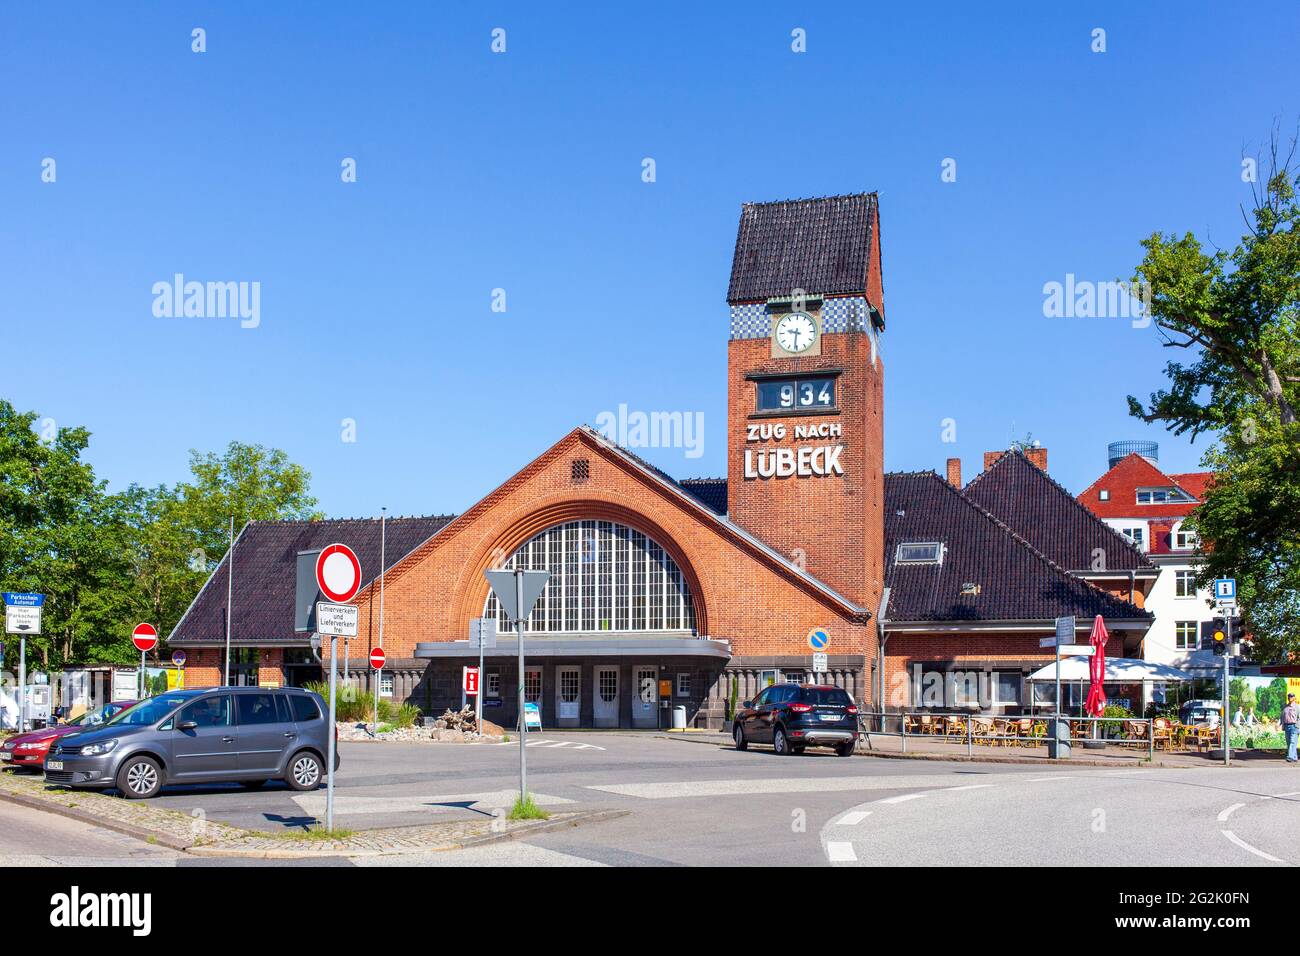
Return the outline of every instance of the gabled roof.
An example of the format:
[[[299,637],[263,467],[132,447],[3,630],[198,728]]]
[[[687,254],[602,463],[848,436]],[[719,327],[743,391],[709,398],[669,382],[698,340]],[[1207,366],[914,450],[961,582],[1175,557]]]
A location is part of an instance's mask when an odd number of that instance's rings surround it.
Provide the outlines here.
[[[1005,453],[966,486],[962,493],[970,500],[995,516],[1054,563],[1075,573],[1088,573],[1094,566],[1099,552],[1104,558],[1106,571],[1154,570],[1156,566],[1126,538],[1115,531],[1077,501],[1075,497],[1017,449]]]
[[[695,479],[680,479],[677,483],[718,515],[726,515],[728,506],[727,487],[727,478],[697,478]]]
[[[1130,453],[1078,495],[1077,501],[1101,518],[1143,518],[1184,517],[1195,510],[1213,473],[1205,472],[1174,475],[1167,474],[1137,453]],[[1137,505],[1135,492],[1140,488],[1162,488],[1176,486],[1197,500],[1189,503]],[[1103,490],[1110,492],[1107,500],[1102,500],[1099,493]]]
[[[1087,620],[1100,613],[1106,619],[1150,621],[1150,614],[1087,583],[1045,557],[1021,537],[934,472],[885,474],[886,585],[891,589],[884,617],[890,621],[956,622],[1049,620],[1070,614]],[[899,564],[896,557],[899,543],[940,542],[946,547],[941,564]],[[963,595],[963,585],[972,584],[977,593]]]
[[[728,302],[734,303],[790,296],[796,288],[812,295],[851,294],[866,295],[873,225],[877,220],[877,197],[876,193],[848,195],[743,205],[728,292]]]
[[[234,543],[232,642],[240,644],[305,642],[307,635],[294,630],[297,553],[316,550],[338,541],[354,549],[362,568],[363,586],[380,575],[381,524],[378,518],[307,521],[249,521]],[[167,640],[171,644],[224,642],[226,629],[227,579],[227,553]],[[389,568],[451,521],[453,516],[395,517],[386,521],[384,557]]]

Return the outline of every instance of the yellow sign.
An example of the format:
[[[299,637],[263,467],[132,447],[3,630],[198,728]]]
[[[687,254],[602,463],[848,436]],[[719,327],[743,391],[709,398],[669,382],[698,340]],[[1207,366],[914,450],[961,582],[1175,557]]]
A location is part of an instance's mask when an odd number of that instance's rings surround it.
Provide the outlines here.
[[[671,679],[659,680],[659,694],[661,698],[672,696],[672,683]]]

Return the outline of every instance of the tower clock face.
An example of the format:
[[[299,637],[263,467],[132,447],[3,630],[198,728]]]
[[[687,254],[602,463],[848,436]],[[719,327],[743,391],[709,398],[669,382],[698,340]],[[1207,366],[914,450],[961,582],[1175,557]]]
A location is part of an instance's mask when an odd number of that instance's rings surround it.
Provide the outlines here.
[[[797,312],[782,317],[775,326],[775,336],[777,344],[787,353],[800,354],[812,347],[817,338],[817,327],[811,316],[802,312]]]

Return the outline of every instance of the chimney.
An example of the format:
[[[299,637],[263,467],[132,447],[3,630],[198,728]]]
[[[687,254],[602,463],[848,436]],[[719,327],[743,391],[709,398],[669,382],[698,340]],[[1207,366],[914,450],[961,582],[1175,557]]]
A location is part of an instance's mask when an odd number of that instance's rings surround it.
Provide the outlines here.
[[[1019,449],[1027,459],[1041,470],[1047,473],[1047,449],[1040,446],[1033,446],[1029,447],[1023,447]],[[1008,452],[1002,451],[984,452],[983,461],[983,467],[985,472],[1000,458]]]
[[[947,458],[946,466],[947,480],[949,484],[956,489],[960,490],[962,486],[961,477],[961,458]]]

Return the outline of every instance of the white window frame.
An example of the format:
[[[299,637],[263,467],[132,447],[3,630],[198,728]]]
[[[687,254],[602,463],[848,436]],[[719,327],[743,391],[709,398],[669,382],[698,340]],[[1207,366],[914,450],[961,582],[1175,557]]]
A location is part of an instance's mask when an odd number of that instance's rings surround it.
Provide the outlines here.
[[[693,674],[690,672],[678,672],[676,676],[675,687],[675,695],[680,698],[689,698],[691,695]]]
[[[1181,620],[1174,623],[1174,645],[1176,650],[1196,650],[1199,643],[1199,634],[1200,622]],[[1182,644],[1184,629],[1190,629],[1190,644]]]
[[[390,671],[384,671],[380,673],[379,686],[379,695],[383,698],[393,698],[395,691],[395,675]]]
[[[1126,526],[1119,529],[1120,534],[1127,538],[1134,546],[1142,550],[1146,550],[1146,525],[1139,525],[1137,526]]]
[[[895,564],[942,564],[945,549],[942,542],[926,541],[901,542],[896,546]],[[910,558],[903,557],[906,548],[932,548],[934,556],[919,558],[914,557]]]
[[[1107,489],[1101,489],[1099,492],[1099,501],[1110,501],[1110,491]]]
[[[1199,546],[1199,536],[1193,531],[1185,531],[1180,528],[1174,534],[1174,548],[1177,550],[1196,550]]]
[[[1174,573],[1174,597],[1178,600],[1190,600],[1196,598],[1195,572],[1188,570],[1176,570]],[[1180,588],[1184,582],[1188,582],[1188,589],[1189,593],[1179,594]]]
[[[497,669],[487,669],[485,677],[485,695],[487,698],[500,699],[500,671]]]

